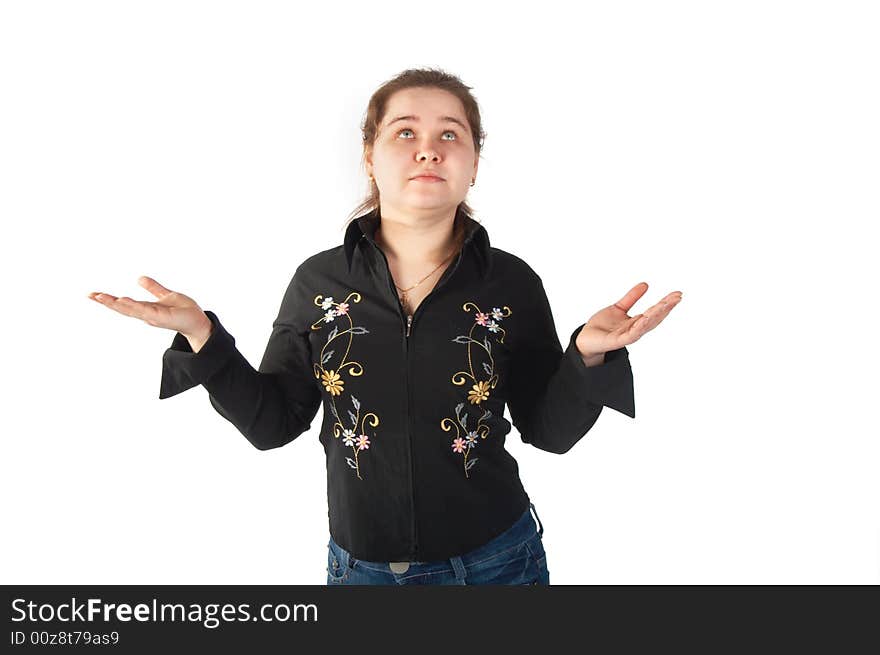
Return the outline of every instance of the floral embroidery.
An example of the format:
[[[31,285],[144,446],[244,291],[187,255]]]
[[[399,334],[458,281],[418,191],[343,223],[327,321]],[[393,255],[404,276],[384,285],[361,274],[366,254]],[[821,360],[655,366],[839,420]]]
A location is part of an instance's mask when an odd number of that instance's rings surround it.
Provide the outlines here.
[[[452,382],[460,386],[473,382],[467,394],[467,400],[470,404],[478,406],[489,398],[491,390],[495,388],[499,378],[494,369],[495,363],[490,342],[486,334],[481,342],[474,337],[474,332],[477,327],[485,327],[489,332],[502,335],[496,340],[503,343],[506,332],[500,325],[501,321],[512,313],[509,307],[494,307],[490,313],[483,313],[473,302],[467,302],[461,307],[465,311],[476,310],[474,321],[468,334],[456,336],[452,342],[467,344],[468,371],[459,371],[452,376]],[[452,449],[455,454],[463,454],[465,476],[469,477],[468,471],[478,461],[477,457],[469,458],[470,451],[478,445],[478,438],[486,438],[491,430],[484,422],[493,414],[488,410],[484,410],[477,420],[477,424],[472,430],[468,429],[467,420],[468,414],[463,412],[466,403],[462,402],[455,406],[456,420],[447,417],[441,420],[441,428],[447,432],[455,428],[456,436],[452,443]],[[482,349],[489,360],[482,362],[482,369],[489,378],[479,380],[473,366],[472,348],[473,344]]]
[[[333,371],[324,371],[321,375],[322,381],[327,391],[333,395],[340,395],[342,391],[343,383],[339,374]]]
[[[489,382],[485,381],[480,381],[468,392],[469,400],[473,403],[477,404],[484,400],[488,399],[489,391],[488,393],[489,386]]]
[[[356,397],[350,395],[351,403],[355,411],[348,410],[348,417],[352,423],[350,427],[344,426],[336,405],[336,397],[341,396],[344,390],[344,381],[341,375],[342,371],[349,369],[348,374],[354,377],[362,375],[364,366],[355,361],[347,361],[354,335],[369,333],[366,328],[354,325],[349,313],[349,300],[360,303],[361,297],[359,293],[351,292],[344,302],[336,303],[332,297],[315,296],[314,304],[327,312],[311,326],[311,330],[319,330],[339,317],[347,317],[348,327],[340,331],[338,326],[334,326],[320,352],[320,363],[314,363],[315,378],[320,380],[325,390],[330,394],[332,414],[337,418],[333,426],[334,437],[338,438],[342,435],[343,444],[353,449],[353,457],[345,457],[349,467],[355,470],[358,479],[362,479],[359,463],[359,454],[370,447],[370,438],[366,433],[366,425],[375,428],[379,423],[378,417],[373,411],[360,416],[361,405]],[[344,335],[348,335],[345,351],[337,367],[329,370],[323,366],[333,357],[335,350],[326,350],[330,344]],[[375,430],[372,435],[375,439]]]

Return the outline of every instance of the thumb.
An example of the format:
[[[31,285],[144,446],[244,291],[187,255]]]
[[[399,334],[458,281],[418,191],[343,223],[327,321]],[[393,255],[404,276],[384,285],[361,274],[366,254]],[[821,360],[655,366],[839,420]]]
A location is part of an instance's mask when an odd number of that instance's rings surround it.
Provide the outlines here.
[[[147,276],[142,276],[138,278],[138,283],[157,298],[161,298],[171,293],[171,291],[153,279]]]

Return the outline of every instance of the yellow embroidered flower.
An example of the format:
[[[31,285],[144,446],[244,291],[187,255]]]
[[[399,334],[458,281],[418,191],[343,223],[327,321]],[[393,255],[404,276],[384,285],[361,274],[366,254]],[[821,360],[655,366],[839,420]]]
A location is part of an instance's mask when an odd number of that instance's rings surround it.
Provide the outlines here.
[[[480,381],[472,387],[472,388],[468,393],[468,400],[473,404],[478,404],[482,401],[488,399],[489,395],[489,383],[486,381]]]
[[[327,391],[332,395],[340,395],[343,390],[343,383],[344,383],[339,374],[332,370],[322,372],[322,381]]]

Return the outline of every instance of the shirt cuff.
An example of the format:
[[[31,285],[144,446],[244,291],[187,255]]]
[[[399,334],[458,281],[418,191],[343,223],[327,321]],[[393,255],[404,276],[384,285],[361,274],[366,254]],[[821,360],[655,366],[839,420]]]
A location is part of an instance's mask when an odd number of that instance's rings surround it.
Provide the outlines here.
[[[174,336],[171,346],[164,352],[159,398],[164,399],[175,395],[203,383],[221,369],[235,350],[235,339],[223,327],[216,315],[211,310],[204,310],[212,324],[212,333],[198,353],[194,353],[185,336],[178,332]]]
[[[564,355],[578,372],[578,377],[582,382],[583,398],[596,405],[606,406],[635,419],[633,379],[627,348],[623,347],[604,353],[604,362],[594,366],[586,366],[576,344],[576,339],[585,323],[583,323],[572,332]]]

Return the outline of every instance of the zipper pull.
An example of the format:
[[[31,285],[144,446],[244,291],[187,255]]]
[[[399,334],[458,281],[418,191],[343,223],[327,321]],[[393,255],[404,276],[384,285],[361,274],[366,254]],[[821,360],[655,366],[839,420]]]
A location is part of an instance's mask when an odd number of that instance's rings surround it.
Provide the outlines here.
[[[406,336],[408,337],[410,336],[412,321],[412,315],[408,315],[407,318],[407,325]]]

